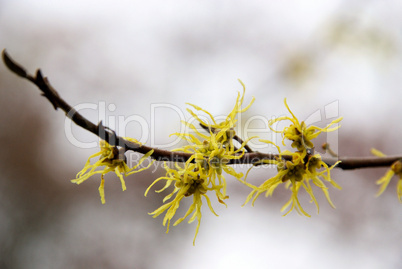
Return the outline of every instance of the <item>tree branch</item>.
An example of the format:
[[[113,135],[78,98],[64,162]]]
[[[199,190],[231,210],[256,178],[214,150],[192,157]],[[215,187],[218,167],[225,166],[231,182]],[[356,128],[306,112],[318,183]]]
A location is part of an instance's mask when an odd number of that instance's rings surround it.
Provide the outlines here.
[[[67,117],[71,119],[76,124],[88,131],[96,135],[110,144],[114,146],[122,147],[126,151],[130,150],[144,154],[154,149],[154,153],[150,156],[155,160],[162,161],[185,162],[191,157],[192,153],[176,152],[154,148],[129,141],[119,136],[112,130],[104,126],[101,121],[96,125],[87,119],[79,113],[65,101],[61,98],[57,91],[52,87],[47,78],[42,75],[40,69],[37,70],[35,76],[30,75],[24,68],[10,57],[4,48],[2,52],[2,58],[8,69],[17,75],[30,81],[34,84],[41,90],[42,94],[53,106],[56,110],[59,108],[65,112]],[[350,169],[376,167],[383,167],[390,166],[396,161],[402,159],[402,156],[394,156],[392,157],[355,157],[333,158],[323,159],[323,161],[329,165],[333,165],[338,161],[342,161],[336,167],[346,170]],[[247,152],[240,159],[232,160],[228,164],[255,164],[259,163],[263,160],[272,160],[280,156],[277,154],[271,154],[256,152],[249,147],[244,146]],[[243,143],[242,139],[237,136],[234,139],[240,143]],[[290,159],[292,156],[281,156],[285,159]]]

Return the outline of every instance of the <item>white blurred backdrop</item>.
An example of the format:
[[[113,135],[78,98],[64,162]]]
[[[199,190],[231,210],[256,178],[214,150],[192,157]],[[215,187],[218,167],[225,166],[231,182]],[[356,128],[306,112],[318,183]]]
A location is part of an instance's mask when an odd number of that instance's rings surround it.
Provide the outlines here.
[[[106,119],[134,115],[155,124],[153,142],[162,145],[175,139],[168,135],[180,130],[179,118],[174,111],[164,108],[151,112],[151,104],[171,104],[185,112],[186,102],[194,103],[217,115],[228,113],[233,107],[241,79],[247,87],[245,103],[256,97],[255,103],[243,116],[243,122],[255,115],[269,118],[287,113],[282,101],[286,97],[291,108],[302,119],[336,101],[343,120],[338,136],[338,151],[341,156],[368,156],[372,146],[390,155],[401,154],[402,72],[402,5],[400,1],[256,1],[103,1],[62,1],[0,0],[0,46],[32,73],[39,67],[65,100],[74,105],[103,103],[116,109],[107,110]],[[397,199],[394,179],[385,193],[377,199],[375,181],[385,173],[386,168],[351,171],[333,171],[333,178],[343,187],[342,191],[329,189],[337,210],[332,209],[317,189],[320,212],[302,195],[301,199],[312,218],[300,217],[295,211],[283,218],[280,209],[291,194],[281,188],[270,198],[260,197],[254,206],[241,207],[249,191],[228,175],[228,208],[214,202],[214,208],[220,217],[215,217],[205,208],[195,248],[192,243],[196,224],[182,223],[165,234],[161,216],[155,219],[147,214],[161,205],[164,194],[143,195],[146,187],[164,171],[147,171],[127,178],[127,191],[121,192],[120,182],[114,176],[106,177],[106,205],[101,205],[97,189],[101,179],[94,177],[79,186],[69,183],[97,148],[79,149],[66,138],[64,114],[53,109],[34,86],[10,73],[0,64],[0,140],[2,144],[0,167],[0,268],[281,268],[400,268],[402,261],[402,206]],[[254,169],[247,180],[257,185],[276,173],[271,169]],[[139,138],[144,132],[138,122],[132,122],[119,134]],[[97,142],[97,137],[73,125],[72,133],[81,142]],[[95,122],[99,121],[99,110],[86,109],[81,112]],[[187,200],[176,214],[182,216],[189,205]],[[265,122],[256,120],[252,128],[264,128]],[[151,143],[151,131],[144,139]]]

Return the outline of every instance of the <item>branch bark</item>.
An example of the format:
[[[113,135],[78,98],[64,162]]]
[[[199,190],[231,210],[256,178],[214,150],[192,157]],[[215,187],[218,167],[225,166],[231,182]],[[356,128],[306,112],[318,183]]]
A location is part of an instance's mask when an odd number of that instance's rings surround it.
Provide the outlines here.
[[[56,90],[52,86],[47,78],[43,76],[41,70],[37,69],[35,76],[30,75],[24,68],[10,57],[4,48],[2,52],[2,59],[8,69],[17,75],[28,80],[34,84],[41,90],[42,94],[53,106],[55,110],[60,109],[64,111],[67,117],[71,119],[75,124],[92,133],[114,146],[122,147],[126,151],[130,150],[144,154],[151,150],[155,150],[151,156],[154,160],[162,161],[185,162],[191,157],[192,153],[176,152],[154,148],[129,141],[119,136],[112,130],[107,127],[103,126],[102,122],[95,124],[84,117],[65,101],[61,97]],[[402,156],[392,156],[388,157],[353,157],[333,158],[323,159],[324,162],[331,166],[338,161],[342,161],[335,167],[345,170],[361,168],[380,167],[390,166],[396,161],[402,159]],[[231,160],[229,164],[255,164],[261,162],[261,160],[272,160],[278,157],[278,154],[270,154],[252,151],[252,149],[247,146],[245,154],[240,158],[235,160]],[[236,136],[235,140],[242,144],[241,138]],[[290,156],[281,156],[286,159],[290,159]]]

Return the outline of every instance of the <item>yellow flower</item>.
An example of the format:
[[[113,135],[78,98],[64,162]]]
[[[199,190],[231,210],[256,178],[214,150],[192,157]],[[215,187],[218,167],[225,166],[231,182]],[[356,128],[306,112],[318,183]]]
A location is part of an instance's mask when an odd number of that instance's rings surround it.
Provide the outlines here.
[[[199,118],[192,110],[188,109],[189,113],[203,126],[208,130],[208,134],[200,133],[194,125],[188,122],[182,122],[192,130],[196,134],[184,133],[175,133],[171,135],[177,135],[188,142],[190,144],[172,151],[180,151],[193,154],[188,162],[195,161],[199,170],[205,171],[208,177],[208,183],[213,186],[222,185],[222,193],[217,193],[219,201],[228,198],[226,191],[226,180],[222,173],[223,171],[239,179],[244,175],[241,173],[237,173],[228,163],[232,160],[241,158],[245,152],[245,146],[254,136],[241,143],[240,147],[236,148],[233,143],[235,135],[235,129],[237,120],[236,115],[247,110],[252,105],[254,98],[246,108],[241,108],[244,98],[245,88],[244,84],[239,80],[243,87],[243,95],[238,94],[235,106],[223,122],[217,122],[214,118],[211,113],[197,106],[190,104],[194,108],[207,114],[213,123],[208,123]]]
[[[286,107],[292,116],[292,117],[285,116],[269,121],[269,126],[271,130],[277,133],[281,133],[283,137],[282,143],[285,146],[284,140],[287,139],[292,141],[291,146],[296,149],[300,151],[305,151],[308,149],[312,149],[314,146],[311,140],[317,137],[320,133],[325,132],[329,132],[337,130],[340,126],[329,128],[334,124],[339,123],[343,118],[341,117],[333,121],[328,125],[324,128],[320,128],[315,126],[311,126],[307,127],[304,121],[300,123],[288,106],[285,98],[284,102]],[[289,127],[285,127],[282,131],[277,131],[272,129],[271,127],[274,123],[286,120],[293,122]]]
[[[194,126],[190,124],[190,127],[197,133],[200,138],[199,140],[195,135],[189,134],[175,134],[191,143],[188,145],[173,151],[181,151],[193,154],[187,162],[195,161],[198,170],[204,171],[208,178],[208,183],[213,186],[222,185],[222,193],[217,191],[218,199],[221,201],[229,197],[226,194],[226,180],[222,172],[224,171],[238,179],[243,177],[243,173],[237,173],[228,163],[232,160],[241,158],[245,154],[244,146],[252,137],[242,143],[238,150],[235,148],[232,143],[227,143],[226,138],[224,138],[225,132],[224,130],[207,135],[199,133]],[[203,139],[202,143],[200,139],[201,139]]]
[[[265,192],[267,197],[273,194],[274,191],[280,184],[285,183],[285,187],[291,189],[292,193],[288,202],[282,207],[281,211],[286,210],[290,205],[290,209],[284,214],[286,215],[294,209],[300,214],[311,217],[302,207],[298,198],[298,193],[301,187],[309,194],[311,201],[315,204],[319,213],[319,206],[312,189],[311,182],[323,191],[330,205],[335,208],[329,196],[328,189],[324,183],[323,180],[328,182],[336,188],[340,189],[342,188],[331,179],[330,172],[339,162],[330,167],[324,162],[319,154],[313,154],[314,150],[314,144],[310,141],[315,138],[321,133],[337,130],[340,126],[330,128],[332,125],[340,122],[342,118],[336,119],[324,128],[313,126],[307,127],[303,120],[301,123],[292,112],[284,99],[285,106],[293,117],[284,116],[268,122],[271,130],[277,133],[281,133],[283,137],[282,144],[285,145],[285,138],[292,141],[291,147],[298,149],[295,153],[287,150],[282,152],[278,146],[272,142],[267,140],[259,140],[262,142],[273,144],[277,149],[280,155],[274,160],[263,160],[253,165],[257,165],[266,163],[276,165],[278,172],[275,176],[265,181],[258,188],[248,184],[253,189],[246,199],[245,205],[251,200],[253,205],[259,195]],[[271,127],[274,123],[285,120],[291,121],[291,125],[280,131],[273,130]]]
[[[243,102],[245,89],[244,84],[240,81],[243,86],[243,95],[238,94],[235,106],[223,122],[217,122],[214,118],[211,113],[197,106],[190,104],[195,110],[205,112],[213,123],[206,122],[199,118],[192,110],[188,109],[189,113],[207,130],[207,134],[200,133],[195,126],[188,122],[184,122],[194,133],[173,133],[189,143],[188,145],[172,150],[193,154],[186,162],[184,168],[175,163],[175,170],[165,166],[167,173],[165,177],[157,178],[147,190],[145,196],[151,187],[157,182],[161,180],[166,180],[165,187],[157,192],[163,191],[175,181],[175,187],[172,193],[165,197],[164,202],[175,196],[171,201],[165,204],[150,214],[156,217],[166,211],[165,217],[163,221],[163,225],[167,225],[167,233],[169,230],[169,225],[182,199],[188,196],[193,196],[193,203],[183,218],[181,218],[173,224],[176,225],[183,221],[189,215],[194,212],[189,222],[193,221],[197,218],[198,222],[194,239],[194,243],[199,229],[201,218],[202,195],[206,199],[211,211],[215,214],[211,206],[207,191],[214,191],[219,202],[226,205],[223,200],[229,198],[226,194],[226,188],[227,184],[223,172],[230,174],[240,180],[243,175],[242,173],[237,173],[233,168],[228,165],[230,161],[241,158],[245,152],[245,145],[251,138],[246,141],[241,143],[239,149],[232,143],[235,138],[236,115],[247,110],[251,105],[254,100],[254,98],[246,108],[241,108]]]
[[[166,180],[165,186],[156,192],[162,192],[174,183],[174,190],[162,200],[164,203],[174,197],[170,202],[168,202],[149,214],[155,218],[166,211],[166,213],[163,222],[164,227],[167,223],[167,232],[168,234],[171,219],[173,218],[179,206],[182,199],[186,197],[193,196],[193,202],[184,216],[176,221],[173,225],[176,226],[193,213],[188,222],[189,223],[193,222],[196,218],[198,222],[193,242],[193,246],[200,227],[201,218],[202,196],[206,199],[208,206],[212,213],[218,216],[213,209],[209,198],[207,194],[208,191],[215,191],[218,195],[223,187],[222,185],[215,185],[209,186],[208,176],[203,170],[199,170],[196,164],[187,162],[184,168],[181,167],[175,162],[175,169],[169,168],[165,162],[164,167],[166,171],[166,176],[156,179],[148,188],[145,193],[146,196],[151,187],[160,180]]]
[[[390,170],[388,170],[386,174],[376,182],[376,184],[381,185],[379,190],[376,196],[380,196],[385,190],[389,184],[391,180],[394,175],[397,175],[399,178],[397,185],[397,193],[399,201],[402,203],[402,160],[398,160],[393,163]],[[371,149],[372,154],[377,156],[380,157],[385,157],[386,155],[379,151],[375,149]]]
[[[228,115],[225,120],[219,123],[218,124],[212,115],[212,114],[205,110],[200,107],[193,104],[187,103],[188,105],[192,106],[195,110],[205,112],[203,113],[207,114],[212,122],[206,122],[199,118],[199,116],[194,113],[191,109],[187,109],[188,112],[202,125],[206,127],[208,127],[212,129],[228,130],[235,127],[237,120],[235,119],[237,114],[240,113],[244,112],[250,108],[253,103],[255,99],[254,96],[248,105],[244,108],[241,108],[241,107],[243,103],[245,91],[245,86],[241,80],[239,80],[243,88],[243,94],[241,97],[239,92],[238,94],[236,102],[236,103],[234,107],[230,113]]]
[[[320,154],[313,155],[298,151],[293,153],[289,151],[280,151],[279,147],[277,147],[280,154],[276,160],[263,160],[258,164],[266,163],[276,165],[278,173],[273,177],[265,181],[258,187],[254,187],[252,192],[247,196],[245,204],[247,204],[251,199],[253,205],[258,196],[265,192],[266,197],[271,196],[276,188],[284,182],[286,188],[291,190],[292,192],[290,199],[281,209],[282,212],[291,206],[289,210],[284,214],[286,215],[294,209],[300,214],[310,217],[310,216],[302,207],[298,199],[298,193],[301,187],[309,194],[311,201],[315,203],[318,213],[319,211],[319,206],[312,189],[311,182],[323,191],[330,205],[334,208],[335,207],[331,200],[326,186],[323,181],[324,180],[328,182],[338,189],[342,188],[334,182],[330,176],[330,170],[334,168],[339,162],[330,167],[322,161]],[[281,157],[285,155],[292,156],[291,160],[287,160]],[[260,141],[273,144],[271,141],[261,140]],[[322,167],[325,170],[319,171]]]
[[[123,175],[127,176],[144,170],[150,167],[153,162],[152,162],[146,167],[137,170],[133,170],[138,168],[141,163],[153,153],[153,150],[144,155],[139,161],[133,168],[129,168],[126,163],[124,152],[119,154],[118,148],[109,144],[105,141],[101,140],[100,143],[100,152],[94,154],[90,156],[83,169],[76,175],[76,179],[70,181],[79,185],[93,175],[97,174],[101,174],[101,181],[99,189],[102,204],[106,203],[105,202],[104,185],[104,175],[110,172],[114,172],[120,179],[123,191],[126,190],[126,187]],[[99,159],[93,164],[90,163],[91,159],[100,155]],[[124,138],[127,140],[138,143],[140,143],[134,139],[130,138]],[[103,167],[103,170],[95,170],[99,167]]]

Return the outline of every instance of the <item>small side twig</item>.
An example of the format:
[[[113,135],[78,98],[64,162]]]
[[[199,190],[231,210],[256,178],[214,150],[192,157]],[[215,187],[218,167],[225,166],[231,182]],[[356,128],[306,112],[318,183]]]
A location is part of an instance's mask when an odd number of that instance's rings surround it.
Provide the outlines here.
[[[200,126],[204,129],[209,132],[215,132],[215,128],[210,127],[203,125],[205,124],[200,123]],[[233,139],[241,144],[243,144],[244,142],[239,136],[235,135],[233,138]],[[250,152],[254,152],[246,143],[244,146],[244,147],[246,151],[247,152],[252,153]]]
[[[322,145],[322,149],[329,153],[331,156],[337,158],[338,156],[331,148],[329,144],[330,143],[325,143]]]

